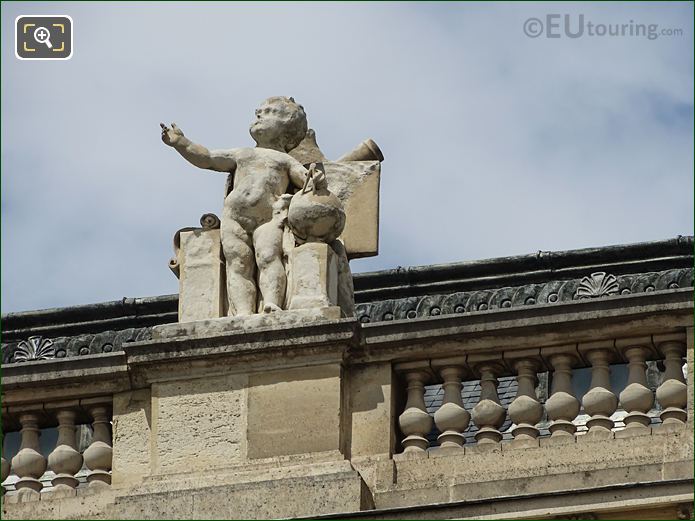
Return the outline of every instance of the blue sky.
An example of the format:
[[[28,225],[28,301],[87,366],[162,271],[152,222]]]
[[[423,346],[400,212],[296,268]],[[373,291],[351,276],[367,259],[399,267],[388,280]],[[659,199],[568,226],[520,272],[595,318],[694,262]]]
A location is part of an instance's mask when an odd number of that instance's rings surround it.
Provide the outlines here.
[[[292,95],[303,105],[325,155],[334,159],[371,136],[387,156],[382,166],[380,256],[351,262],[354,272],[530,253],[663,239],[693,232],[693,3],[349,3],[243,4],[2,2],[2,312],[36,309],[177,292],[177,281],[167,267],[174,231],[197,223],[202,212],[220,213],[225,176],[194,168],[160,142],[158,123],[175,121],[190,138],[212,148],[251,146],[247,128],[258,102],[271,95]],[[27,62],[14,58],[14,19],[19,14],[70,14],[75,28],[73,59],[60,62]],[[575,25],[580,14],[595,24],[657,24],[660,29],[680,29],[682,34],[655,38],[633,37],[529,38],[523,24],[531,17],[544,21],[548,14],[568,15]]]

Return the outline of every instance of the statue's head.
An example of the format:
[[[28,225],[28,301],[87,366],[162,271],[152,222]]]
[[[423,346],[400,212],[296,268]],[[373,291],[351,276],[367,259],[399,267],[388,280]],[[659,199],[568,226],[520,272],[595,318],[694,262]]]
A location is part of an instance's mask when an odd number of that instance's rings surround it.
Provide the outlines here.
[[[306,115],[302,106],[295,102],[293,98],[279,96],[266,99],[256,111],[256,118],[250,126],[250,134],[260,147],[277,149],[288,152],[298,146],[305,136],[307,131],[307,122]]]

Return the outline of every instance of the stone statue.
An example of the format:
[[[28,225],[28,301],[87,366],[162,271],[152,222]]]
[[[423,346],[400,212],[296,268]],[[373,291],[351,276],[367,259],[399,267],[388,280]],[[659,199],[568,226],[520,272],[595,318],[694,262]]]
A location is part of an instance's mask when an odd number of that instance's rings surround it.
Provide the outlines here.
[[[286,153],[304,140],[307,130],[307,121],[303,108],[291,98],[271,97],[256,110],[256,118],[250,126],[250,133],[257,144],[256,148],[243,148],[224,150],[210,150],[189,140],[175,124],[169,128],[162,124],[162,141],[177,150],[187,161],[200,168],[234,174],[233,188],[225,200],[220,230],[223,250],[226,262],[227,292],[229,315],[244,315],[256,313],[257,289],[255,280],[256,262],[259,272],[259,285],[267,309],[280,309],[284,298],[284,284],[278,283],[277,278],[284,277],[284,269],[280,271],[277,246],[266,241],[254,242],[254,233],[262,225],[272,220],[273,206],[288,189],[290,184],[302,189],[306,180],[307,168]],[[256,239],[267,234],[256,234]]]
[[[309,129],[303,107],[289,97],[272,97],[260,104],[249,131],[256,144],[255,148],[212,150],[193,142],[173,122],[170,127],[160,123],[162,141],[175,149],[189,162],[197,167],[229,174],[228,187],[218,233],[224,258],[226,285],[226,305],[200,313],[184,313],[179,309],[180,321],[224,315],[240,316],[294,309],[339,306],[344,317],[354,315],[354,300],[348,258],[350,251],[340,238],[346,226],[346,213],[342,203],[359,190],[359,185],[364,184],[373,192],[373,182],[363,181],[376,178],[376,194],[359,210],[366,215],[374,214],[374,201],[378,206],[378,167],[374,169],[374,159],[382,160],[381,152],[371,140],[352,152],[340,168],[331,166],[334,177],[330,181],[323,162],[325,158],[316,145],[314,130]],[[195,228],[185,228],[177,232],[176,251],[179,256],[179,244],[186,244],[189,271],[200,265],[212,273],[220,255],[214,253],[214,235],[210,235],[205,242],[195,242]],[[356,256],[368,256],[375,245],[359,245],[359,233],[353,232]],[[315,285],[323,286],[319,299],[311,291]],[[170,265],[180,279],[178,262],[175,258]],[[350,161],[366,163],[370,171],[361,172],[365,165],[351,166]],[[335,181],[342,199],[329,189]],[[205,284],[205,292],[209,293],[218,286]],[[202,232],[218,232],[204,225]],[[215,296],[208,296],[209,302],[215,302]]]

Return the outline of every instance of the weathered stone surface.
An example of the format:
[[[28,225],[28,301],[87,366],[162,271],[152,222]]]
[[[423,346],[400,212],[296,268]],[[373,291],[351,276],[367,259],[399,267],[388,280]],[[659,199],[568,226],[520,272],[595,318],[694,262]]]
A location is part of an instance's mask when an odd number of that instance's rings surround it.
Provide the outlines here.
[[[5,366],[2,371],[3,406],[20,406],[48,401],[60,402],[71,399],[112,394],[126,390],[131,387],[125,353],[121,352],[98,355],[89,355],[75,358],[30,362]]]
[[[397,458],[397,483],[387,492],[374,494],[377,508],[439,502],[444,493],[448,501],[488,499],[499,495],[512,496],[519,494],[542,494],[556,491],[585,489],[616,483],[661,480],[661,473],[677,462],[691,460],[693,452],[692,433],[681,432],[669,434],[668,441],[657,441],[648,436],[620,439],[598,440],[594,443],[551,445],[520,450],[506,450],[512,442],[503,442],[500,450],[477,453],[466,448],[465,454],[415,460]],[[692,478],[692,467],[687,476]]]
[[[639,484],[606,486],[602,490],[588,489],[572,489],[542,496],[508,496],[500,489],[497,498],[459,501],[445,501],[418,508],[395,507],[379,509],[366,513],[340,514],[341,519],[367,518],[372,519],[474,519],[478,520],[525,519],[689,519],[691,506],[689,489],[690,483],[683,481],[674,484],[654,482]],[[415,490],[414,495],[420,494]]]
[[[341,381],[341,368],[339,364],[291,369],[251,375],[248,384],[248,419],[247,438],[249,459],[336,450],[341,450],[342,427],[341,406],[343,399]]]
[[[250,127],[250,134],[256,142],[256,147],[212,151],[189,140],[173,122],[170,128],[161,123],[163,142],[172,147],[193,165],[205,169],[233,173],[231,191],[226,195],[220,228],[222,247],[225,259],[227,291],[227,315],[241,316],[257,313],[258,291],[269,296],[274,290],[266,285],[278,286],[278,279],[284,279],[281,239],[270,243],[258,240],[257,229],[272,220],[274,206],[291,185],[301,189],[306,181],[307,172],[306,167],[286,153],[301,144],[307,133],[307,122],[303,107],[292,98],[271,97],[260,106]],[[265,303],[280,308],[284,297]]]
[[[346,216],[345,227],[341,236],[349,259],[378,255],[380,163],[376,161],[333,162],[327,161],[323,163],[325,169],[329,187],[343,202]]]
[[[48,360],[54,359],[59,360],[66,358],[106,354],[123,350],[123,343],[131,341],[145,340],[150,338],[151,327],[131,328],[120,330],[114,330],[108,329],[108,324],[103,324],[107,326],[105,330],[92,334],[80,334],[73,336],[62,336],[50,338],[52,345],[52,351],[39,358],[34,356],[22,357],[24,362],[33,362],[41,359]],[[21,342],[11,342],[3,345],[3,364],[17,363],[20,361],[15,359],[15,355],[20,349]],[[171,316],[175,316],[175,312]]]
[[[390,363],[352,366],[349,371],[350,413],[351,411],[350,434],[351,446],[350,453],[353,458],[359,457],[389,454],[393,452],[396,442],[396,433],[392,419],[396,414],[396,392],[393,372]]]
[[[124,392],[113,395],[113,449],[112,472],[112,485],[116,488],[139,482],[145,477],[152,473],[151,449],[152,429],[152,400],[150,388]]]
[[[564,301],[542,302],[543,295],[550,297],[553,292],[542,287],[547,283],[553,286],[561,276],[578,280],[586,273],[596,269],[597,264],[609,262],[620,283],[621,277],[629,275],[620,291],[645,292],[653,285],[655,292],[672,289],[674,283],[682,288],[692,286],[692,237],[679,237],[675,239],[594,249],[559,252],[543,252],[533,255],[433,266],[426,266],[354,275],[356,300],[360,301],[358,317],[364,323],[464,312],[473,314],[484,313],[496,306],[504,308],[508,293],[512,292],[512,307],[533,307],[539,304],[560,304]],[[57,358],[121,351],[125,342],[147,340],[150,336],[150,325],[176,322],[178,301],[176,294],[161,297],[127,298],[117,301],[64,308],[3,314],[2,364],[11,364],[19,341],[38,333],[52,340]],[[478,311],[476,302],[484,308]]]
[[[290,155],[305,166],[307,167],[312,163],[319,163],[325,161],[326,158],[317,144],[315,131],[312,129],[308,129],[304,138],[297,147],[289,151],[289,155]]]
[[[2,519],[111,519],[109,512],[115,498],[115,492],[108,489],[97,495],[84,496],[79,494],[75,497],[37,501],[32,503],[12,504],[12,496],[6,496],[3,500]]]
[[[361,143],[351,151],[340,157],[337,161],[341,162],[352,161],[365,161],[372,160],[383,161],[384,157],[380,149],[374,141],[370,138]]]
[[[376,255],[378,236],[378,162],[384,157],[371,139],[347,156],[348,160],[378,157],[375,168],[371,166],[366,173],[346,165],[333,168],[332,182],[321,163],[312,162],[308,170],[301,163],[310,158],[324,159],[316,144],[314,131],[307,131],[307,120],[303,108],[293,98],[273,97],[262,103],[249,130],[257,147],[211,151],[187,138],[173,122],[170,127],[160,123],[163,142],[176,150],[190,163],[201,168],[230,173],[220,228],[220,236],[226,275],[226,315],[243,316],[286,309],[287,275],[302,267],[287,260],[295,245],[285,239],[284,227],[289,226],[297,242],[334,242],[343,231],[347,219],[343,206],[349,199],[353,223],[346,236],[347,255],[351,255],[353,244],[358,250],[354,256]],[[189,245],[191,231],[180,232],[181,253],[173,269],[181,274],[180,321],[214,318],[223,311],[222,305],[216,305],[223,292],[216,271],[218,267],[218,250],[214,244],[197,241]],[[347,257],[340,270],[349,278]],[[211,267],[216,273],[207,279],[204,272]],[[344,291],[352,290],[352,285],[343,284]],[[186,275],[186,261],[192,267]],[[341,191],[338,196],[331,182]],[[351,202],[356,196],[364,201]],[[353,295],[343,297],[353,302]],[[290,198],[289,210],[284,202]],[[294,156],[288,153],[298,148]]]
[[[589,341],[596,338],[597,330],[595,321],[599,319],[612,321],[601,332],[607,338],[647,334],[664,327],[685,327],[691,320],[693,301],[692,291],[685,289],[676,289],[666,292],[652,292],[647,295],[623,295],[605,299],[589,299],[550,306],[533,306],[489,311],[485,313],[441,316],[411,321],[388,321],[365,325],[362,329],[363,343],[370,348],[366,357],[357,356],[355,360],[390,358],[397,352],[403,357],[409,349],[408,345],[417,339],[428,337],[430,356],[453,356],[460,348],[460,339],[467,336],[467,349],[474,351],[510,348],[514,349],[535,348],[541,345],[559,345],[575,342]],[[386,350],[389,343],[394,351]]]
[[[455,362],[465,369],[463,378],[472,378],[468,368],[484,359],[502,361],[505,374],[520,372],[513,360],[530,357],[542,364],[554,353],[577,352],[577,343],[602,341],[617,354],[636,335],[658,346],[666,334],[685,345],[689,399],[692,392],[692,293],[683,287],[637,293],[439,316],[430,314],[417,320],[382,322],[361,326],[353,319],[329,320],[291,327],[205,331],[125,345],[124,353],[12,364],[3,368],[3,419],[13,432],[19,428],[12,419],[30,409],[41,413],[40,427],[51,426],[51,411],[73,406],[84,412],[94,396],[114,395],[113,488],[79,487],[75,498],[47,492],[39,501],[18,503],[27,493],[6,495],[3,518],[211,518],[316,515],[344,510],[355,516],[374,502],[378,508],[399,507],[401,511],[361,513],[368,517],[411,517],[440,512],[456,518],[542,518],[598,512],[599,517],[630,518],[629,511],[650,512],[692,500],[692,400],[688,400],[687,424],[657,427],[653,410],[647,411],[653,423],[638,436],[619,430],[609,437],[567,434],[568,443],[550,442],[542,425],[538,443],[510,441],[503,425],[504,440],[489,452],[467,444],[456,450],[433,448],[414,455],[390,455],[402,436],[397,430],[396,416],[404,409],[407,381],[391,374],[391,366],[425,370],[428,393],[431,383],[458,381],[460,374],[446,376],[439,369]],[[498,384],[501,403],[509,404],[509,389]],[[587,361],[579,356],[576,367],[586,367]],[[252,439],[258,454],[250,458]],[[243,438],[236,453],[235,436]],[[557,284],[542,290],[551,295]],[[429,432],[429,444],[437,434]]]
[[[179,321],[184,322],[224,316],[223,301],[223,279],[222,272],[223,260],[221,255],[220,230],[214,230],[197,229],[191,231],[181,232],[180,237],[179,268]]]
[[[356,316],[364,323],[445,315],[473,313],[499,309],[565,303],[577,300],[576,293],[580,280],[575,278],[567,280],[551,280],[542,284],[527,284],[518,286],[455,292],[451,292],[398,299],[383,300],[356,304]],[[663,271],[639,274],[621,275],[617,277],[619,292],[615,295],[627,295],[658,290],[674,290],[680,287],[692,287],[693,268],[681,268]],[[597,297],[609,297],[612,295],[598,295]]]
[[[294,247],[294,239],[286,228],[287,217],[291,199],[290,194],[284,194],[275,201],[272,206],[272,216],[269,221],[259,226],[253,233],[256,263],[259,269],[258,276],[258,285],[260,293],[259,312],[274,312],[286,308],[286,296],[287,280],[286,273],[289,267],[284,264],[286,257],[286,249]],[[285,238],[289,238],[289,242]]]
[[[287,477],[267,475],[266,480],[246,483],[224,484],[212,487],[139,495],[130,495],[117,500],[111,511],[116,518],[161,519],[259,519],[310,516],[345,511],[358,511],[367,500],[359,475],[353,469],[331,474],[321,474],[305,476]]]
[[[294,249],[291,253],[291,264],[293,268],[290,280],[289,293],[289,310],[325,308],[338,305],[338,284],[339,278],[338,259],[334,251],[328,244],[315,242],[304,244]]]
[[[246,377],[242,375],[230,375],[152,384],[152,458],[153,472],[157,474],[208,470],[227,466],[245,457],[246,389]]]
[[[687,370],[686,379],[688,387],[687,400],[687,415],[686,428],[692,431],[695,418],[694,402],[695,398],[695,329],[689,326],[686,330],[686,358]]]
[[[153,340],[160,340],[172,338],[193,337],[204,335],[211,335],[246,330],[251,330],[261,328],[285,328],[297,325],[335,320],[339,319],[341,315],[340,310],[336,305],[330,307],[290,310],[244,317],[224,317],[217,319],[204,320],[185,323],[169,324],[153,327],[152,332]]]
[[[307,174],[307,181],[302,189],[292,196],[287,219],[289,225],[298,243],[315,242],[331,243],[340,236],[345,226],[345,213],[342,202],[334,193],[329,190],[325,172],[317,169],[316,165],[312,163]]]

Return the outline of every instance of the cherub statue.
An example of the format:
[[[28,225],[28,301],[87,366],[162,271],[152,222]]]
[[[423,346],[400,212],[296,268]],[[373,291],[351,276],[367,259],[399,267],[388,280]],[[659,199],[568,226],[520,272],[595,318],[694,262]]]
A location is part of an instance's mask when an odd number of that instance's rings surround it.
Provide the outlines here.
[[[258,299],[256,281],[261,292],[265,311],[274,311],[282,308],[285,299],[286,275],[281,263],[282,248],[278,245],[270,226],[257,233],[264,224],[271,222],[275,211],[276,219],[286,210],[288,202],[282,195],[295,192],[290,187],[303,188],[306,182],[307,169],[287,153],[298,145],[307,134],[307,120],[303,107],[288,97],[270,97],[255,112],[256,118],[250,126],[250,134],[257,144],[256,148],[240,148],[225,150],[210,150],[189,140],[173,122],[170,127],[160,123],[163,142],[174,148],[190,163],[200,168],[233,174],[233,187],[225,199],[220,228],[222,247],[226,260],[228,315],[247,315],[256,313]],[[260,274],[256,278],[256,268]]]

